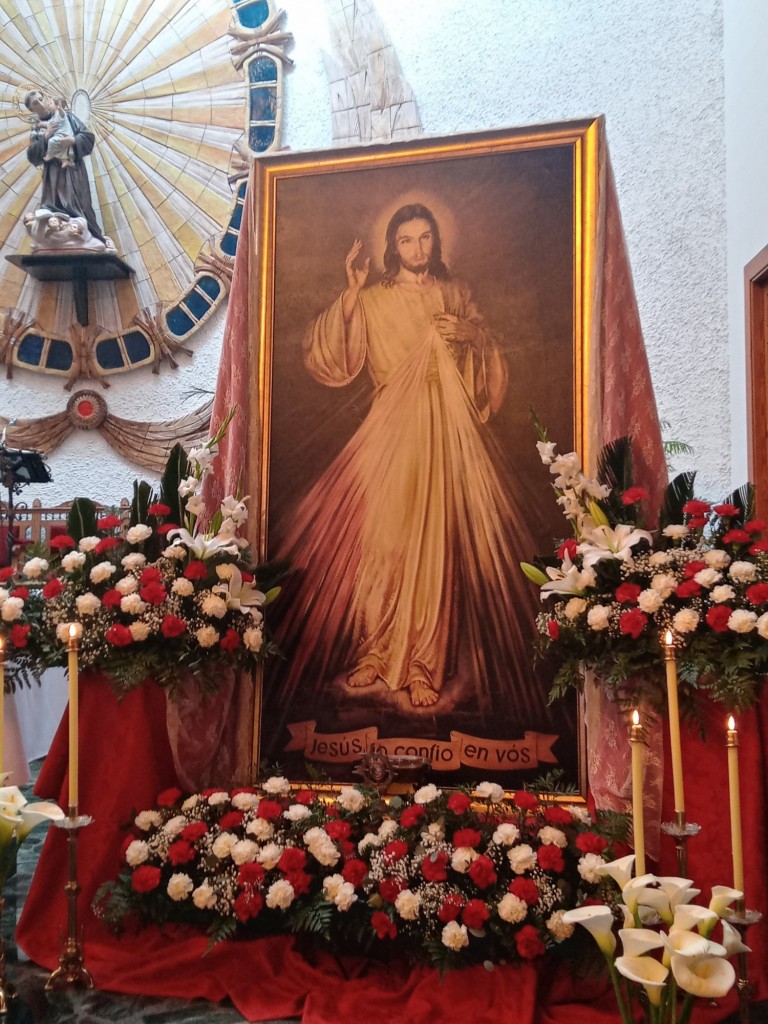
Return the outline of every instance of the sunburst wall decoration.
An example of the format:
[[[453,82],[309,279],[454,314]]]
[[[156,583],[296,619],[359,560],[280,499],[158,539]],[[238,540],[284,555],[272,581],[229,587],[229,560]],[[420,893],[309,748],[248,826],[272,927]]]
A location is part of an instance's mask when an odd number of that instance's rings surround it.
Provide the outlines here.
[[[41,173],[25,157],[31,124],[23,99],[30,88],[61,99],[97,138],[92,155],[86,159],[94,205],[100,223],[134,273],[126,280],[91,282],[88,359],[81,358],[82,329],[77,330],[71,284],[37,280],[0,258],[0,323],[24,323],[24,329],[0,335],[0,357],[8,366],[58,375],[71,386],[77,379],[106,377],[169,359],[210,316],[227,292],[238,237],[249,157],[279,143],[284,50],[291,36],[279,30],[280,14],[269,0],[103,0],[97,4],[66,0],[0,0],[0,254],[28,254],[31,245],[21,218],[40,203]]]

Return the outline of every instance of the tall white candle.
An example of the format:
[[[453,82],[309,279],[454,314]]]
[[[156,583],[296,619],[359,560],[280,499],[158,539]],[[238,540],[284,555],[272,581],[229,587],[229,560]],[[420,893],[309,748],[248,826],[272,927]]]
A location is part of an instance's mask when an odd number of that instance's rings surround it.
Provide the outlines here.
[[[81,631],[80,623],[70,623],[67,644],[68,658],[69,728],[68,732],[69,746],[69,813],[75,813],[78,804],[79,794],[79,681],[78,658],[78,642]]]
[[[4,708],[5,698],[4,694],[5,686],[5,645],[6,639],[4,634],[0,631],[0,773],[4,768]]]
[[[643,797],[645,762],[645,747],[639,712],[636,708],[632,714],[632,726],[630,732],[632,779],[633,834],[636,863],[636,875],[640,876],[646,873],[644,838],[644,801]]]
[[[685,813],[685,807],[679,713],[678,696],[678,684],[673,633],[668,629],[665,639],[665,656],[670,743],[673,775],[674,803],[675,812]]]
[[[742,838],[740,800],[738,734],[735,725],[734,716],[729,716],[726,739],[727,745],[730,813],[733,872],[733,887],[744,893],[743,845]]]

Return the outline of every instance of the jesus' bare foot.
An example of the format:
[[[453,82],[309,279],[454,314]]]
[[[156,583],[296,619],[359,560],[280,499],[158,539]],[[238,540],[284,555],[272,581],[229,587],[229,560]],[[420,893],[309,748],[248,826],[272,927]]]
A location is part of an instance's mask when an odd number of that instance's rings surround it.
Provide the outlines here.
[[[350,687],[359,688],[372,685],[376,680],[378,674],[376,669],[373,665],[367,664],[362,664],[352,671],[348,676],[347,683]]]
[[[427,680],[421,677],[416,677],[409,684],[410,698],[413,705],[424,707],[434,705],[438,700],[438,694]]]

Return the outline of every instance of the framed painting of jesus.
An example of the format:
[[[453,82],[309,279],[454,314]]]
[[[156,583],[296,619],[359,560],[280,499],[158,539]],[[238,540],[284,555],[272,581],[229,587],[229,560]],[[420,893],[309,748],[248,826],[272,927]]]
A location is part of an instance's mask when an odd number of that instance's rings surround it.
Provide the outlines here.
[[[262,680],[258,757],[297,780],[316,768],[334,780],[348,780],[366,750],[427,759],[437,784],[456,785],[487,778],[508,788],[530,783],[557,768],[574,788],[584,788],[576,698],[548,704],[552,669],[534,653],[539,595],[519,567],[566,532],[547,471],[537,455],[533,411],[560,445],[584,452],[589,412],[587,393],[598,133],[595,120],[318,153],[280,153],[260,159],[256,168],[259,330],[260,466],[259,557],[286,561],[290,571],[272,620],[282,657],[273,659]]]

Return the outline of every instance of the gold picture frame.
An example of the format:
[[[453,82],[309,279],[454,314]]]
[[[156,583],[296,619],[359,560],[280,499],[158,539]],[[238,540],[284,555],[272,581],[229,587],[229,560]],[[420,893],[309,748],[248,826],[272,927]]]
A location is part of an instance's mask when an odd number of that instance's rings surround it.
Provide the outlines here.
[[[584,735],[575,697],[548,709],[544,699],[552,673],[545,664],[520,672],[521,661],[505,661],[510,632],[523,632],[531,662],[535,632],[521,575],[516,562],[547,551],[566,528],[535,448],[532,408],[564,451],[573,446],[589,464],[589,392],[595,263],[600,121],[594,119],[323,152],[268,154],[255,167],[256,262],[250,280],[258,290],[258,358],[250,360],[260,408],[259,445],[251,446],[249,479],[261,481],[255,552],[264,562],[288,554],[295,573],[275,607],[284,659],[272,659],[257,701],[254,759],[276,763],[293,781],[307,777],[309,763],[336,782],[349,780],[364,749],[428,757],[437,783],[452,785],[488,778],[512,789],[560,767],[564,782],[585,793]],[[410,427],[416,405],[403,392],[387,426],[370,415],[396,380],[413,381],[410,363],[387,368],[392,338],[405,337],[412,312],[387,312],[402,283],[421,290],[433,347],[424,372],[447,402],[454,363],[473,404],[455,449],[449,442],[451,414],[416,437]],[[420,230],[426,206],[431,249],[437,236],[448,278],[440,282],[416,265],[407,282],[381,283],[386,229],[403,211]],[[306,339],[314,335],[321,351],[329,342],[324,332],[341,309],[348,260],[353,275],[363,270],[367,256],[372,260],[360,295],[364,351],[338,380]],[[408,626],[399,679],[393,666],[398,640],[371,621],[374,606],[396,620],[405,606],[423,608],[421,580],[438,578],[433,647],[412,639],[416,612]],[[416,446],[424,446],[424,466],[447,463],[443,513],[431,494],[416,519],[410,499]],[[493,546],[497,529],[512,537],[503,569],[472,561],[474,547]],[[428,548],[412,544],[414,522],[451,566],[432,577],[418,559]],[[397,460],[404,444],[411,447],[408,466],[391,469],[405,499],[390,509],[381,466]],[[358,506],[350,503],[363,478],[350,478],[350,448],[364,447],[365,481],[381,476]],[[485,449],[504,453],[499,474],[510,503],[487,504],[496,465]],[[494,408],[494,352],[506,367],[506,392]],[[439,290],[442,313],[432,311],[430,288]],[[384,305],[382,327],[375,327],[377,295]],[[472,472],[460,500],[452,474],[467,480]],[[349,685],[362,664],[364,686]],[[366,651],[356,667],[351,653]],[[501,598],[503,580],[513,596]]]

